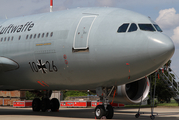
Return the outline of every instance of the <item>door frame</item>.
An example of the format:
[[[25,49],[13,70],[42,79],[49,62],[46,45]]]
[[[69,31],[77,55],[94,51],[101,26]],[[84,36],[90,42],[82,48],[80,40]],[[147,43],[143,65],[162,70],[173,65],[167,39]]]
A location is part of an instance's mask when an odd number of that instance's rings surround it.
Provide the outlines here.
[[[73,49],[87,49],[89,48],[88,44],[90,32],[94,22],[96,20],[97,16],[98,15],[91,15],[87,16],[82,16],[76,28],[74,38],[73,45]],[[84,18],[88,18],[86,17],[94,17],[93,21],[91,23],[87,37],[86,43],[86,47],[76,47],[78,48],[75,47],[75,43],[77,31],[81,22]]]

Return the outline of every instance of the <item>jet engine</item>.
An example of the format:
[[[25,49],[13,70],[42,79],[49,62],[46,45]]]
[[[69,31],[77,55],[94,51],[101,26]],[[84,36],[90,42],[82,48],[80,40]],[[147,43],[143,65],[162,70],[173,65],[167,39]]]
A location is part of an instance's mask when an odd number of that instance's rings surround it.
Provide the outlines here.
[[[144,78],[142,79],[141,79],[137,81],[130,83],[124,85],[118,86],[117,87],[115,95],[115,96],[114,98],[114,93],[112,94],[111,95],[108,99],[114,101],[112,102],[117,102],[127,104],[133,104],[140,103],[142,98],[143,101],[148,95],[150,87],[150,83],[148,78]]]

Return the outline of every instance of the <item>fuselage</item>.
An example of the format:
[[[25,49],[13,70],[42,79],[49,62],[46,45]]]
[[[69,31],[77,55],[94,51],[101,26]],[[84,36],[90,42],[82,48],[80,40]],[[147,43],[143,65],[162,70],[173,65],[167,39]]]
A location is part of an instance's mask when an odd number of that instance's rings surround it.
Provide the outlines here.
[[[8,58],[14,61],[18,64],[18,69],[0,73],[1,78],[0,83],[0,90],[27,89],[50,89],[57,90],[68,89],[79,90],[94,89],[101,86],[115,86],[129,83],[145,77],[155,71],[167,62],[172,56],[174,52],[174,46],[172,40],[156,29],[155,24],[150,18],[127,10],[115,8],[77,8],[79,9],[74,9],[28,16],[21,17],[0,21],[0,57]],[[141,29],[139,24],[149,24],[153,27],[154,31]],[[124,33],[119,31],[120,26],[127,23],[129,25]],[[137,27],[136,31],[129,32],[130,26],[134,23]]]

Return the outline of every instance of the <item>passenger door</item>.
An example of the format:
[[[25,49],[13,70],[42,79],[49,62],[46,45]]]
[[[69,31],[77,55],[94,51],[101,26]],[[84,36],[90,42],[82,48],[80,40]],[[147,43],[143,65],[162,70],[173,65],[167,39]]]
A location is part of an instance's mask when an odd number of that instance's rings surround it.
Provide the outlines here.
[[[88,49],[88,43],[90,32],[90,31],[97,16],[93,15],[89,15],[91,16],[83,16],[80,20],[78,24],[75,32],[73,45],[73,49]]]

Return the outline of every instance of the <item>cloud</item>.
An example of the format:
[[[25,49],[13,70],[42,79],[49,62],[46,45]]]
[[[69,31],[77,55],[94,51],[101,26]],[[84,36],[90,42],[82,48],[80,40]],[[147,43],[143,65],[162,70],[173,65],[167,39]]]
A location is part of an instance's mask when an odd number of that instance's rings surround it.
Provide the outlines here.
[[[175,44],[175,45],[179,47],[178,44],[179,46],[179,14],[177,14],[175,9],[173,8],[169,8],[171,9],[167,9],[161,10],[159,11],[159,15],[156,20],[156,24],[157,22],[161,28],[165,30],[163,31],[167,33],[166,34],[170,36],[170,37],[173,41]]]
[[[172,40],[176,43],[179,44],[179,26],[173,30],[173,34],[174,33],[172,37],[171,36]]]
[[[176,10],[173,8],[168,9],[160,10],[158,18],[156,19],[156,23],[158,23],[161,28],[164,29],[169,29],[173,28],[177,26],[179,26],[179,14],[176,14]]]

